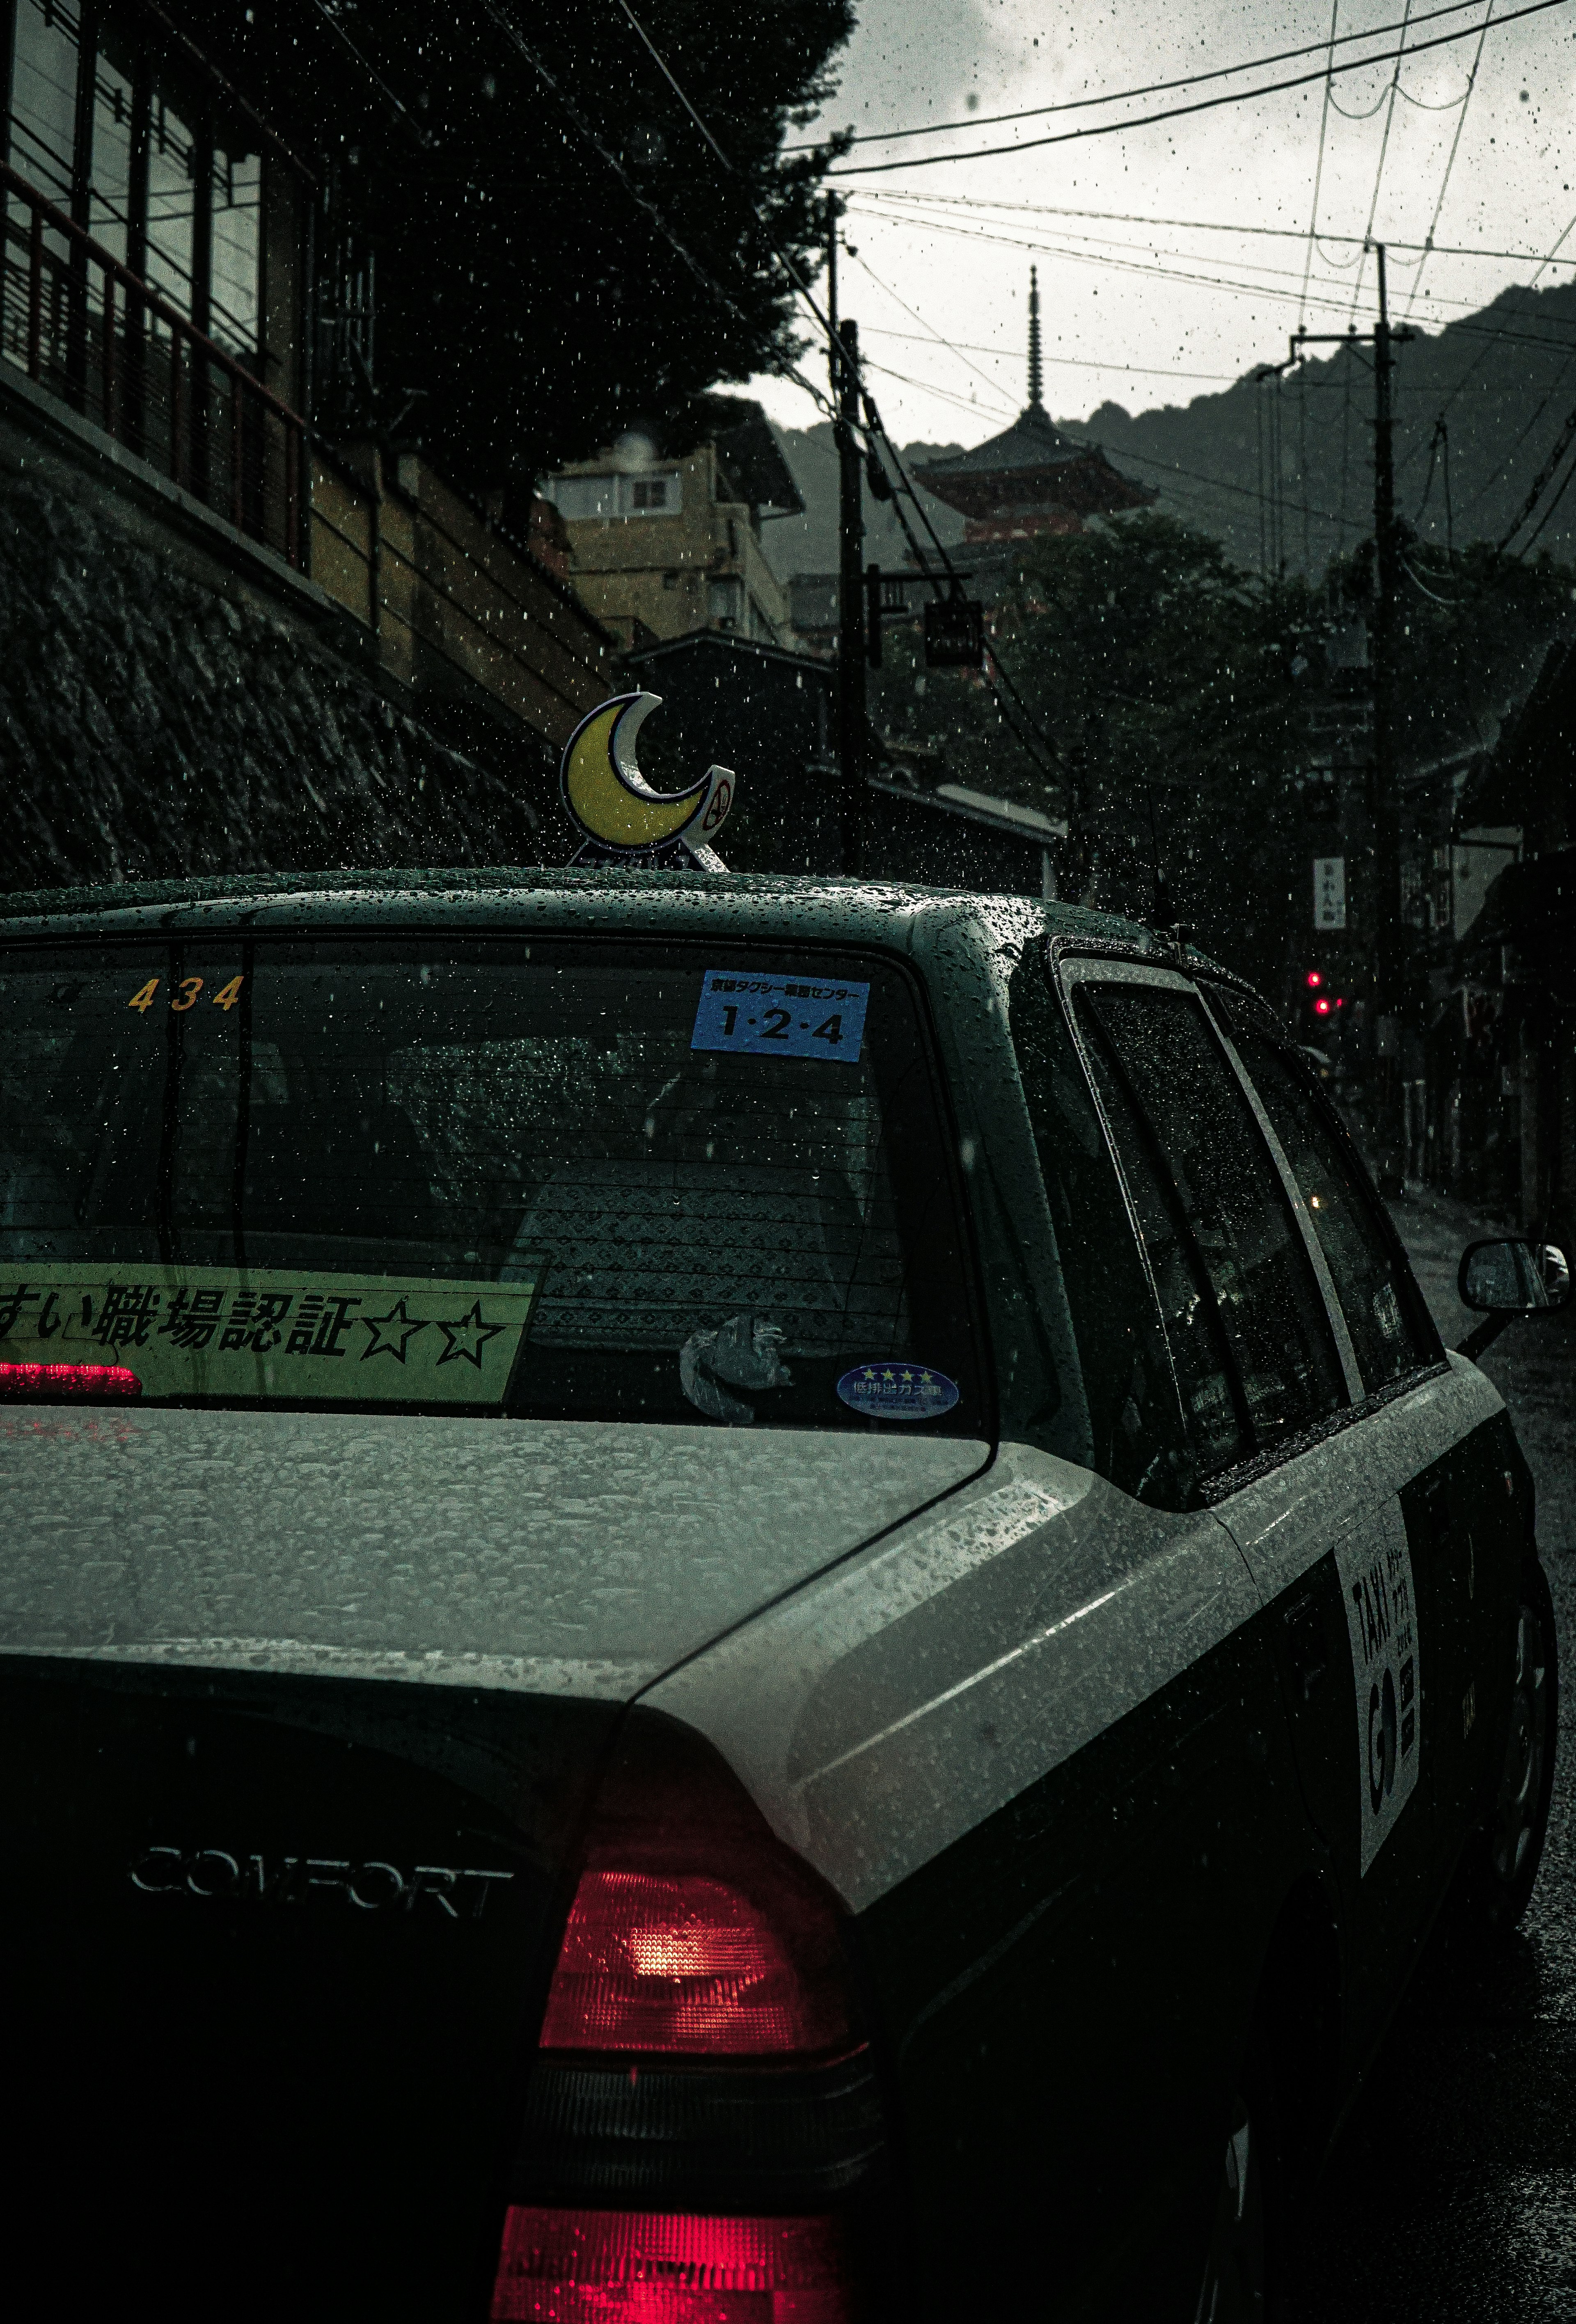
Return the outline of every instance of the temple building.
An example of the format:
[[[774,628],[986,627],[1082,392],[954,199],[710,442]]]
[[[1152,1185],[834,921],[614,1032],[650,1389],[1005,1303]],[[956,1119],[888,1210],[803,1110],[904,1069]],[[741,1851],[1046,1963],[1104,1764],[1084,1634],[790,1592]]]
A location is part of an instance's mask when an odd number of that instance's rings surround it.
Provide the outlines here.
[[[1011,568],[1016,545],[1038,538],[1082,532],[1092,516],[1109,516],[1152,504],[1156,491],[1120,474],[1098,446],[1074,441],[1057,429],[1043,405],[1037,269],[1031,268],[1028,354],[1028,401],[1010,428],[975,447],[915,468],[916,481],[966,519],[960,558],[975,575],[973,594],[992,597]]]

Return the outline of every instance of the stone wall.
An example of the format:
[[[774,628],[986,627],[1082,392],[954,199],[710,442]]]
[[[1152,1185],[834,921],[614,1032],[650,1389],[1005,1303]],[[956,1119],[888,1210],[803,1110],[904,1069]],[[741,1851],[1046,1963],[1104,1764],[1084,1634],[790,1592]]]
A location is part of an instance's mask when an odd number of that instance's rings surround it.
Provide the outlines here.
[[[412,715],[344,627],[215,565],[176,540],[47,456],[6,457],[0,447],[0,888],[9,890],[199,872],[535,862],[552,779],[547,749],[529,730],[502,725],[467,704]]]

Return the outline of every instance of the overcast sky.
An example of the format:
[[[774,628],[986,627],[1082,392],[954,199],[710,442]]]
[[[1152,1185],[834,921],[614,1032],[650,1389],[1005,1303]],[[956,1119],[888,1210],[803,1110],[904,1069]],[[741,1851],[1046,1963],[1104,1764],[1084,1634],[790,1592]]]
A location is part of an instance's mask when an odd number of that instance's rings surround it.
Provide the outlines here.
[[[1359,328],[1371,319],[1376,270],[1359,246],[1367,230],[1397,244],[1434,242],[1535,255],[1526,260],[1431,254],[1417,285],[1418,253],[1392,253],[1391,310],[1433,330],[1516,281],[1528,282],[1576,216],[1576,0],[1488,31],[1469,96],[1485,3],[1438,16],[1443,0],[1414,0],[1406,39],[1418,44],[1468,27],[1470,36],[1405,60],[1394,97],[1392,62],[1363,67],[1311,85],[1157,124],[1023,152],[850,180],[843,304],[859,321],[883,417],[898,439],[980,441],[1023,405],[1028,264],[1038,264],[1046,359],[1045,398],[1053,413],[1084,418],[1107,398],[1137,410],[1211,392],[1259,361],[1283,359],[1299,316],[1307,242],[1247,232],[1248,228],[1309,228],[1324,119],[1318,225],[1330,236],[1313,250],[1306,316],[1311,328],[1345,329],[1356,291]],[[986,124],[987,115],[1099,97],[1329,40],[1332,0],[1246,0],[1235,7],[1161,1],[865,0],[825,122],[868,134],[956,119],[967,126],[900,143],[855,146],[851,162],[1018,143],[1209,97],[1247,84],[1323,70],[1324,51],[1247,76],[1018,124]],[[1407,0],[1338,0],[1338,35],[1401,22]],[[820,416],[800,390],[776,379],[751,386],[779,422],[803,427]],[[1184,221],[1173,226],[1038,214],[1028,205]],[[1337,61],[1400,45],[1394,34],[1335,49]],[[803,368],[823,383],[825,353],[812,346]],[[1569,281],[1573,265],[1555,263],[1539,280]],[[1508,16],[1526,0],[1494,0],[1493,15]],[[1562,254],[1576,263],[1576,229]]]

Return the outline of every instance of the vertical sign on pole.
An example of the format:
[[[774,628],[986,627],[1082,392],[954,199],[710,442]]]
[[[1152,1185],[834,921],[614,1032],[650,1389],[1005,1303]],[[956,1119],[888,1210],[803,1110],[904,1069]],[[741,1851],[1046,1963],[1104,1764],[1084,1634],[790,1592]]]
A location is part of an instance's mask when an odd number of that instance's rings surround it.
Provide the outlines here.
[[[1347,925],[1345,857],[1334,856],[1313,860],[1313,926],[1316,930],[1345,931]]]

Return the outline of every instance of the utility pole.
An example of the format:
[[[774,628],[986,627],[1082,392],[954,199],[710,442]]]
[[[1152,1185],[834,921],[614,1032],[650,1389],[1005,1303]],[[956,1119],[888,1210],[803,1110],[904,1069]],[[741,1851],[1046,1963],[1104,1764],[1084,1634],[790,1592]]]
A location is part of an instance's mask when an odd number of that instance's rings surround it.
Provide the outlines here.
[[[1371,635],[1373,696],[1372,744],[1365,803],[1369,850],[1365,937],[1369,966],[1369,1010],[1374,1054],[1372,1137],[1378,1176],[1387,1191],[1399,1187],[1404,1175],[1405,1140],[1402,1098],[1401,1014],[1405,1001],[1405,949],[1402,914],[1396,674],[1401,577],[1400,544],[1395,509],[1393,391],[1394,349],[1416,337],[1411,329],[1391,327],[1387,307],[1387,251],[1377,243],[1378,312],[1372,333],[1314,334],[1300,329],[1290,339],[1293,361],[1308,344],[1372,344],[1375,392],[1374,427],[1375,594]]]
[[[837,713],[842,870],[849,873],[858,869],[858,827],[868,747],[863,563],[862,474],[856,431],[860,410],[857,326],[839,317],[836,301],[837,207],[828,204],[828,297],[833,335],[830,349],[831,385],[835,411],[834,434],[839,466],[839,641],[837,669]]]

